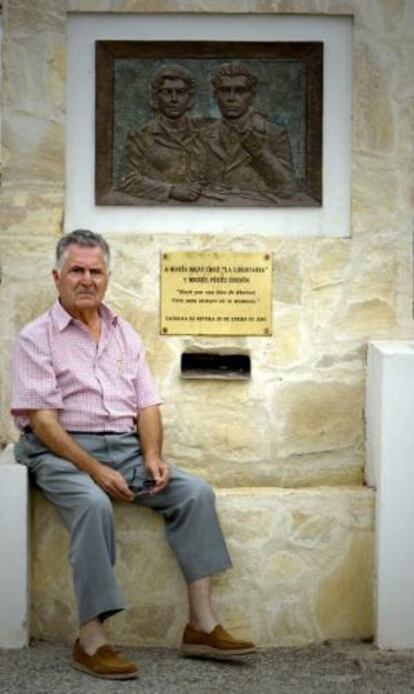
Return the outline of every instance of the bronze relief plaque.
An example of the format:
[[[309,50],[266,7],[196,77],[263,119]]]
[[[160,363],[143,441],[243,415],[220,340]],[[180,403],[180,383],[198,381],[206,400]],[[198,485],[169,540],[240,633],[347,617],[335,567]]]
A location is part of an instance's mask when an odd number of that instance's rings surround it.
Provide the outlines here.
[[[313,207],[322,205],[322,142],[323,44],[319,42],[153,42],[97,41],[96,46],[96,113],[95,200],[97,205],[147,205],[238,207]]]

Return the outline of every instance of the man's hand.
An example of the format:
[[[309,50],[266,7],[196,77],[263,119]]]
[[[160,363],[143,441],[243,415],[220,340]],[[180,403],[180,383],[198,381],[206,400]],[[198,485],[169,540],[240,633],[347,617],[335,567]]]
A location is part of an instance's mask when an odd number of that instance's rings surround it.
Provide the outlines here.
[[[263,151],[264,141],[263,135],[255,130],[252,129],[247,131],[241,138],[241,142],[243,146],[247,151],[250,155],[254,157],[259,155]]]
[[[170,193],[170,197],[176,200],[184,202],[193,202],[197,200],[200,196],[202,191],[202,186],[198,183],[191,183],[189,184],[180,184],[172,186]]]
[[[151,496],[158,493],[167,486],[170,478],[170,472],[169,468],[167,464],[160,460],[156,459],[157,460],[145,461],[145,467],[146,469],[154,480],[156,484],[155,485],[150,492]]]
[[[134,494],[129,488],[125,479],[120,473],[104,465],[99,465],[91,474],[92,478],[99,487],[114,499],[120,501],[132,501],[134,498]]]
[[[76,467],[89,475],[99,487],[113,498],[122,501],[131,501],[134,497],[125,480],[121,474],[107,467],[94,458],[84,449],[63,429],[58,420],[58,413],[54,410],[35,410],[28,412],[32,428],[37,437],[55,454],[73,463]]]

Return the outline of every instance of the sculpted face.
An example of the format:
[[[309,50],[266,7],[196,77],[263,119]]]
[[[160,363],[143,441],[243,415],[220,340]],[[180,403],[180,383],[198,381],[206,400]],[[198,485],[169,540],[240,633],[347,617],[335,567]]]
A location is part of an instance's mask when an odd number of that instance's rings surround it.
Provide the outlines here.
[[[248,84],[247,76],[242,75],[236,75],[232,76],[221,76],[219,85],[215,89],[215,97],[222,114],[226,119],[237,119],[241,117],[246,113],[253,102],[255,96],[254,92]]]
[[[79,316],[86,311],[91,312],[97,311],[103,299],[108,284],[109,276],[104,255],[101,249],[96,247],[89,248],[71,244],[67,248],[63,257],[63,265],[60,270],[54,269],[53,274],[54,281],[63,307],[74,317]]]
[[[162,83],[154,99],[155,105],[160,112],[169,119],[177,119],[184,115],[192,106],[192,95],[186,83],[180,78],[175,79],[169,78],[165,78]]]

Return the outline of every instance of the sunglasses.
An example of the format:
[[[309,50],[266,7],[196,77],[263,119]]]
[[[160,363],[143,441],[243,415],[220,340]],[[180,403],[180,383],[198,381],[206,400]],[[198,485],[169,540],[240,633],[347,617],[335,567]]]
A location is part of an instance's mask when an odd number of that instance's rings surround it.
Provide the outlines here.
[[[138,476],[138,470],[136,469],[134,473],[134,477],[129,485],[129,489],[134,493],[134,496],[137,496],[149,493],[152,490],[156,483],[154,479],[143,479]]]

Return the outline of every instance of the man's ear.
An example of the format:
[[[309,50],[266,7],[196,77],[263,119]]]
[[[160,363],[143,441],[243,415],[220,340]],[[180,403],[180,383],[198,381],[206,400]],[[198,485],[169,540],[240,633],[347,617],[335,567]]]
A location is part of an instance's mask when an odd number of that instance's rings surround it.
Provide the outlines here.
[[[59,281],[60,275],[59,271],[57,268],[53,268],[52,271],[52,275],[55,285]]]

